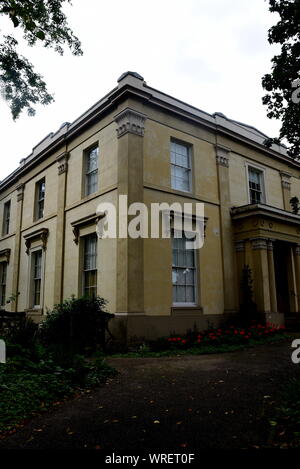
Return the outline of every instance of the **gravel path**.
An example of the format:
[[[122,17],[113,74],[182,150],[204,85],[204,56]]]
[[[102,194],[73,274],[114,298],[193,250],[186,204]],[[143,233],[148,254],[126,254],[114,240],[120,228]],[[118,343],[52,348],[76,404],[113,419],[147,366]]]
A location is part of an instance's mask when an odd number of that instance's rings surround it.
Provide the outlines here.
[[[118,375],[101,388],[69,401],[49,412],[34,418],[14,434],[0,442],[0,449],[10,448],[51,449],[103,449],[107,451],[131,452],[148,451],[189,451],[197,449],[250,448],[267,443],[269,429],[267,419],[278,402],[280,389],[290,377],[300,377],[300,366],[291,362],[291,342],[277,344],[259,346],[255,348],[231,353],[202,356],[151,358],[112,358],[107,361],[119,371]]]

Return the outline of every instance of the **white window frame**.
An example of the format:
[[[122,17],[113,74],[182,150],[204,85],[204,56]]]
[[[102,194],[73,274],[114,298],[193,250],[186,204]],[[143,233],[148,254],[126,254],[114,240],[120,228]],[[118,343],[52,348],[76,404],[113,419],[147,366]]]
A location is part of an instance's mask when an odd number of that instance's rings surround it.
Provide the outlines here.
[[[36,182],[35,193],[35,206],[34,211],[35,211],[34,215],[34,219],[35,221],[43,219],[45,215],[45,208],[46,188],[46,178],[44,177],[42,178]],[[44,197],[43,198],[39,198],[40,189],[40,185],[43,184],[45,185]],[[43,212],[42,216],[39,216],[40,203],[43,202]]]
[[[86,289],[85,284],[85,280],[86,272],[92,271],[96,271],[96,297],[98,293],[97,285],[98,287],[98,239],[96,233],[91,233],[80,238],[83,244],[82,251],[82,295],[85,296],[85,291]],[[85,250],[87,237],[88,238],[93,236],[95,236],[96,242],[96,250],[95,269],[85,269]]]
[[[7,280],[8,266],[8,262],[6,261],[0,263],[0,306],[5,308],[7,296]],[[4,264],[6,269],[5,276],[5,285],[3,282],[2,284],[3,270]],[[3,293],[2,289],[4,284],[5,286],[4,303],[2,303],[2,299]]]
[[[3,209],[3,221],[2,232],[2,236],[6,236],[8,235],[10,231],[11,215],[11,200],[6,200],[8,201],[4,202]],[[6,228],[7,220],[8,218],[8,231]],[[7,217],[7,216],[7,211],[9,215],[9,217]],[[9,207],[9,209],[6,208]]]
[[[41,245],[33,248],[29,252],[29,261],[28,276],[29,280],[28,285],[28,309],[33,310],[43,310],[44,295],[45,275],[45,252]],[[34,254],[40,250],[42,254],[41,263],[41,278],[40,301],[40,305],[34,305],[34,290],[33,286],[34,278],[33,279],[34,271],[34,264],[33,260]]]
[[[94,144],[87,149],[85,150],[84,167],[84,188],[85,196],[93,195],[94,194],[98,192],[99,188],[99,158],[100,153],[99,146],[98,144]],[[97,167],[95,170],[89,171],[88,170],[89,155],[93,150],[97,150]],[[92,173],[96,173],[97,175],[97,186],[95,191],[93,192],[88,193],[89,182],[89,178]]]
[[[198,282],[198,258],[196,250],[192,250],[194,254],[194,291],[195,301],[193,302],[176,302],[174,301],[173,292],[173,285],[174,287],[173,278],[173,270],[174,266],[175,268],[177,267],[173,265],[173,241],[175,233],[179,233],[179,231],[175,229],[172,229],[171,234],[172,232],[171,240],[172,246],[171,244],[172,256],[172,267],[171,271],[172,289],[172,303],[173,307],[196,307],[198,304],[199,299]],[[184,236],[184,232],[180,232],[183,234]],[[192,239],[188,239],[189,242]]]
[[[246,172],[247,190],[248,200],[249,204],[252,204],[251,199],[250,191],[250,187],[249,170],[252,169],[260,172],[262,177],[262,201],[258,204],[267,205],[266,186],[266,168],[259,165],[255,163],[247,162],[245,165]]]
[[[171,180],[171,188],[174,190],[186,193],[192,193],[193,191],[193,182],[192,173],[193,169],[192,164],[192,145],[189,143],[175,139],[176,138],[171,138],[170,143],[170,158]],[[172,174],[172,167],[179,167],[184,168],[189,170],[189,189],[187,190],[181,189],[183,188],[178,188],[174,187],[173,183]],[[183,146],[187,148],[189,167],[189,168],[172,163],[172,159],[171,155],[172,149],[172,144],[177,144]]]

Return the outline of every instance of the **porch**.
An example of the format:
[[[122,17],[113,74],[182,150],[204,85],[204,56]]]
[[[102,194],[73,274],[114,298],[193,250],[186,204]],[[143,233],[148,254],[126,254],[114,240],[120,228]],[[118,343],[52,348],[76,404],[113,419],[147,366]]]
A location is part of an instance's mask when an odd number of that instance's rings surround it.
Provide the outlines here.
[[[287,211],[266,205],[257,204],[231,208],[231,213],[234,230],[238,279],[240,280],[244,266],[248,264],[252,272],[253,281],[254,299],[259,312],[263,315],[266,321],[278,325],[300,324],[300,216]],[[241,291],[239,295],[241,300]]]

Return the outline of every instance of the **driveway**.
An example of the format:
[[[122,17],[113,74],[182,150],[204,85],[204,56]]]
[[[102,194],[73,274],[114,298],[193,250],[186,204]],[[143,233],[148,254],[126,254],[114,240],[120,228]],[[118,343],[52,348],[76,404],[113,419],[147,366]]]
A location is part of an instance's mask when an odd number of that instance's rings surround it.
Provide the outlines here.
[[[281,388],[291,376],[300,378],[300,366],[291,362],[291,342],[277,344],[259,346],[255,348],[231,353],[201,356],[150,358],[112,358],[107,361],[119,371],[119,376],[109,380],[105,386],[63,404],[50,412],[34,418],[14,434],[0,442],[0,449],[10,448],[51,449],[97,449],[133,453],[150,450],[164,452],[185,451],[199,449],[251,448],[263,446],[267,442],[269,430],[268,417],[278,402]]]

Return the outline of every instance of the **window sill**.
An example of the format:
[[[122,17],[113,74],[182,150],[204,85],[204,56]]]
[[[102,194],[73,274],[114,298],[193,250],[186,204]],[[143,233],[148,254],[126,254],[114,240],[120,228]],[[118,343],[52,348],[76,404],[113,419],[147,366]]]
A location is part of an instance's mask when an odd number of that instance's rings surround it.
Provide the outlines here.
[[[1,235],[0,240],[0,241],[5,240],[13,236],[15,236],[16,232],[11,232],[5,235]]]
[[[176,316],[187,315],[190,313],[194,316],[199,316],[199,314],[203,314],[203,309],[204,308],[199,305],[173,305],[171,308],[171,315]]]
[[[27,314],[34,315],[43,315],[43,309],[41,308],[28,308],[30,309],[26,309],[23,311]]]

